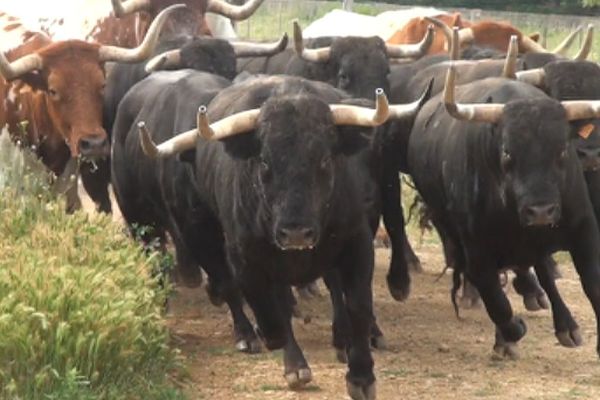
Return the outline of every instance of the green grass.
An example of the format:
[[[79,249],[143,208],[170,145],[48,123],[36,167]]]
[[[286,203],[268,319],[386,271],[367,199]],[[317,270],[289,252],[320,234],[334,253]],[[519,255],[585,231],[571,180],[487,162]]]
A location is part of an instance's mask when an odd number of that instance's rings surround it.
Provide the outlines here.
[[[168,382],[168,374],[178,368],[177,353],[168,346],[168,334],[162,314],[167,292],[152,276],[151,270],[161,259],[155,254],[148,257],[109,217],[97,216],[91,217],[82,212],[66,216],[63,200],[52,198],[48,189],[51,180],[30,157],[23,155],[0,137],[0,264],[0,399],[42,399],[182,399],[182,394]]]

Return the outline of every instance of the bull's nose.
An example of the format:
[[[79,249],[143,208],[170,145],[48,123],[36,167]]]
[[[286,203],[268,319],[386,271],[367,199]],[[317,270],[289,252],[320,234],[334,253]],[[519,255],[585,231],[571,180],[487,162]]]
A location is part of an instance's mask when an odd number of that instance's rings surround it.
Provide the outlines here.
[[[558,204],[554,203],[550,203],[546,204],[542,204],[526,206],[524,207],[523,212],[524,222],[529,226],[540,226],[551,225],[556,224],[560,216],[560,208]]]
[[[283,250],[304,250],[313,248],[316,242],[315,230],[308,227],[288,228],[282,227],[277,230],[276,237],[276,241],[279,247]]]
[[[91,136],[85,137],[80,139],[79,144],[79,150],[82,155],[88,157],[105,157],[109,155],[109,145],[108,138],[105,136],[95,135],[97,136]]]

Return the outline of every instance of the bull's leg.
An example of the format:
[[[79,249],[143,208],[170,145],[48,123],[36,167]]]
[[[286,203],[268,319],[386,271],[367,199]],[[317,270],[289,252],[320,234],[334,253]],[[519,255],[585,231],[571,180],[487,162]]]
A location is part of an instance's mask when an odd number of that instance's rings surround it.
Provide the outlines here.
[[[346,376],[348,394],[354,400],[375,400],[375,377],[373,372],[374,362],[371,354],[369,342],[371,331],[371,324],[373,320],[372,293],[371,287],[373,272],[373,260],[374,256],[371,237],[366,228],[358,238],[348,245],[340,257],[340,276],[351,328],[350,344],[347,351],[349,371]]]
[[[198,262],[185,244],[180,238],[178,234],[173,234],[173,230],[171,230],[171,235],[176,251],[176,264],[173,271],[173,275],[176,282],[182,284],[187,287],[192,288],[199,287],[202,283],[202,274]],[[215,303],[215,299],[211,297],[211,302]],[[219,299],[220,304],[225,300]]]
[[[283,318],[285,319],[286,342],[283,348],[284,366],[284,376],[290,389],[296,390],[301,388],[312,380],[312,373],[305,358],[301,349],[296,341],[291,323],[293,298],[290,285],[283,287],[278,287],[278,298],[281,298],[280,305],[282,309]]]
[[[96,203],[97,209],[100,212],[109,213],[113,212],[108,189],[110,181],[110,163],[108,159],[97,160],[94,164],[87,162],[81,163],[81,176],[84,188],[92,200]]]
[[[202,257],[198,260],[208,277],[207,291],[212,302],[217,304],[222,301],[226,302],[230,310],[233,321],[234,335],[236,343],[236,350],[251,353],[257,353],[261,351],[261,347],[260,342],[251,324],[243,310],[243,300],[241,291],[235,281],[224,255],[222,245],[215,245],[211,247],[214,252],[207,254],[201,254]]]
[[[549,309],[548,299],[544,291],[540,286],[540,284],[536,276],[530,268],[524,269],[518,268],[514,270],[516,277],[514,278],[512,283],[515,291],[523,297],[523,302],[527,310],[532,311],[537,311],[541,309]],[[547,267],[550,268],[549,264]]]
[[[340,279],[337,271],[328,271],[324,276],[324,281],[329,291],[332,304],[333,313],[332,332],[332,341],[335,351],[337,360],[342,363],[347,363],[347,347],[350,341],[349,335],[350,333],[350,324],[343,295]]]
[[[403,301],[408,298],[410,291],[410,285],[409,264],[407,261],[407,251],[409,259],[412,263],[412,269],[417,270],[421,270],[420,262],[416,257],[409,244],[404,225],[405,223],[401,202],[400,183],[397,172],[386,174],[382,187],[383,222],[390,238],[391,250],[391,259],[387,277],[388,288],[393,298],[398,301]]]
[[[560,344],[566,347],[573,347],[580,346],[583,342],[578,325],[572,316],[570,311],[565,304],[558,291],[553,274],[551,257],[547,257],[535,265],[535,269],[537,276],[551,303],[555,334],[558,339]]]
[[[494,351],[503,357],[518,358],[518,354],[516,344],[526,333],[526,326],[523,320],[519,316],[514,316],[512,308],[502,288],[499,280],[495,262],[486,254],[485,249],[479,246],[465,246],[465,253],[467,260],[467,277],[475,286],[479,292],[489,315],[496,326],[496,342],[494,346]]]

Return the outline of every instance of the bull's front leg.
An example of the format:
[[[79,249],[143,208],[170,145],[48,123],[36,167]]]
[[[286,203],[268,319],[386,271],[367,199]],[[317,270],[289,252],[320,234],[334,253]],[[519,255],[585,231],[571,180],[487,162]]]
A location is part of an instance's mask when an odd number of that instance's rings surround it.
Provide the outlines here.
[[[526,326],[523,320],[519,317],[513,315],[513,311],[509,301],[502,289],[498,276],[497,263],[487,253],[486,249],[481,246],[469,245],[465,245],[465,251],[467,263],[467,277],[475,286],[479,292],[488,313],[488,314],[496,326],[496,341],[494,345],[494,351],[502,357],[507,357],[514,359],[518,358],[517,343],[526,333]]]
[[[375,400],[375,377],[373,371],[374,363],[369,344],[373,311],[371,283],[372,283],[374,258],[372,240],[369,230],[365,228],[343,249],[339,263],[341,282],[345,297],[347,310],[351,328],[350,343],[347,350],[348,364],[349,369],[346,377],[348,393],[353,400]]]
[[[556,286],[554,277],[553,260],[549,255],[539,262],[535,264],[535,270],[541,285],[548,296],[552,308],[552,312],[555,331],[555,334],[561,345],[568,347],[573,347],[580,346],[583,341],[578,325],[572,316],[570,311],[567,307],[560,295]]]

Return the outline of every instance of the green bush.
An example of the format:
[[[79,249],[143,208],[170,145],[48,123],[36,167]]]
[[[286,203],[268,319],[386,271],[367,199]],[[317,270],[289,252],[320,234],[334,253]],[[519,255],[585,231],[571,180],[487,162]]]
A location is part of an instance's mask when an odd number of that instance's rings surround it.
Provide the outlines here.
[[[32,173],[32,168],[24,168],[29,172],[23,176],[13,170],[24,166],[17,161],[12,165],[3,164],[2,160],[17,160],[10,157],[0,158],[0,174],[5,181],[0,196],[0,399],[181,399],[180,393],[168,385],[168,372],[177,366],[177,354],[168,344],[168,333],[162,314],[167,293],[149,273],[160,257],[147,255],[123,232],[123,228],[104,216],[89,216],[82,211],[66,216],[62,202],[39,190],[48,186],[44,173]],[[0,146],[0,154],[5,154],[5,146]],[[21,177],[16,180],[5,179],[11,176]]]

